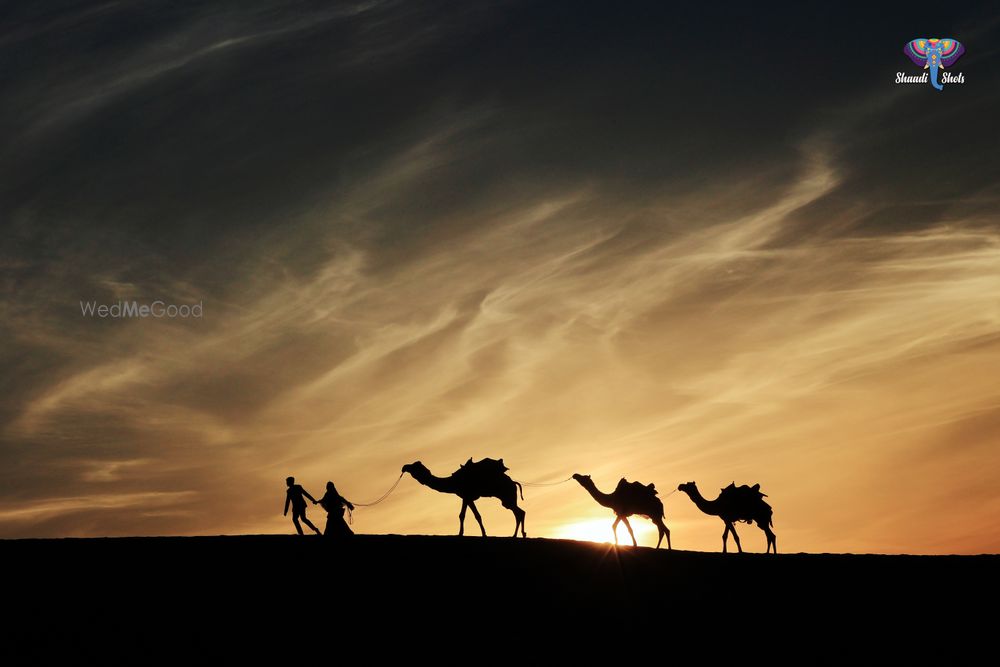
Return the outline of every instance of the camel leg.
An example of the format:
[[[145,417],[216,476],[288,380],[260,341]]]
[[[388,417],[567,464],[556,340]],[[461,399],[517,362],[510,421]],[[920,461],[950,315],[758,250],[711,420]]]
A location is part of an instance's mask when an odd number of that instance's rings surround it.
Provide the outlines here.
[[[482,534],[483,538],[487,536],[480,514],[477,508],[474,503],[470,501],[469,506],[471,510],[481,529]]]
[[[723,553],[727,553],[727,545],[728,535],[730,531],[730,524],[726,522],[724,532],[722,537],[723,541]]]
[[[517,537],[518,529],[519,527],[521,529],[522,537],[526,537],[526,534],[524,525],[526,512],[519,508],[515,507],[510,509],[514,514],[516,521],[513,537]]]
[[[526,512],[517,506],[517,497],[515,492],[509,497],[500,498],[503,507],[510,510],[514,514],[516,521],[513,537],[517,537],[518,530],[520,527],[522,537],[526,537],[525,520]]]
[[[767,552],[769,553],[773,545],[775,555],[777,553],[776,544],[776,536],[771,529],[767,526],[761,526],[766,536],[767,540]]]
[[[657,527],[659,532],[659,536],[657,546],[659,550],[663,537],[666,536],[668,543],[668,550],[672,550],[670,539],[670,531],[662,521],[663,520],[657,520],[655,523]]]
[[[618,545],[617,528],[623,517],[617,516],[613,524],[612,528],[614,536],[615,541],[615,545]]]
[[[468,505],[467,501],[463,500],[462,508],[459,515],[460,523],[460,529],[458,535],[463,537],[464,533],[464,522]]]
[[[621,517],[633,541],[633,545],[637,548],[637,542],[633,531],[627,517]]]
[[[740,539],[734,525],[730,524],[730,529],[738,548],[738,552],[742,554],[742,551]]]

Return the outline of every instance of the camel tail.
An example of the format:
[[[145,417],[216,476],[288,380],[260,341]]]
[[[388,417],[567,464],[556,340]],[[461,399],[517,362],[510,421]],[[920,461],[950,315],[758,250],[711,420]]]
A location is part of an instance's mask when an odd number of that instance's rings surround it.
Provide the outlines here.
[[[522,501],[524,501],[523,490],[523,488],[520,482],[515,482],[515,483],[518,488],[520,492],[520,496]]]

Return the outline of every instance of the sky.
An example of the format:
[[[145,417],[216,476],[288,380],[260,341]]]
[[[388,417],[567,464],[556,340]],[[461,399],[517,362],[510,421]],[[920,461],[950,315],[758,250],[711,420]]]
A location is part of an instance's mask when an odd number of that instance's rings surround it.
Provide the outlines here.
[[[417,459],[444,477],[470,457],[503,458],[517,481],[558,482],[579,471],[610,492],[621,476],[658,485],[675,549],[719,550],[723,525],[671,489],[693,479],[708,498],[728,483],[760,483],[772,506],[781,551],[953,553],[1000,552],[1000,133],[1000,22],[986,3],[888,6],[861,14],[827,3],[769,10],[742,3],[708,8],[639,2],[86,2],[4,3],[0,36],[0,537],[288,533],[293,526],[281,513],[287,474],[318,495],[328,479],[353,502],[376,500]],[[422,487],[407,475],[386,502],[355,512],[353,529],[360,533],[455,534],[461,501]],[[524,489],[528,536],[609,539],[612,515],[571,482]],[[896,85],[896,73],[921,73],[901,52],[909,39],[938,36],[965,43],[960,86]],[[102,318],[83,314],[80,303],[202,304],[200,318]],[[493,499],[478,502],[490,535],[510,534],[515,519]],[[741,526],[744,547],[764,551],[763,533]],[[650,522],[634,520],[641,544],[656,544]]]

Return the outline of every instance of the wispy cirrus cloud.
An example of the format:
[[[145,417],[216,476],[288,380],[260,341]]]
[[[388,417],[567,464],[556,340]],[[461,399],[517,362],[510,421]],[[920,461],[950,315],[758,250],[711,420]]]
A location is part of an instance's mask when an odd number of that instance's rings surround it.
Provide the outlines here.
[[[879,105],[880,83],[850,83],[831,71],[827,89],[807,82],[780,103],[735,81],[725,90],[663,88],[675,64],[624,17],[593,17],[616,46],[591,54],[586,15],[566,31],[561,56],[537,30],[555,17],[527,2],[449,17],[383,2],[343,14],[273,18],[262,8],[234,18],[178,15],[156,40],[119,47],[131,55],[120,61],[88,59],[89,75],[63,87],[59,73],[39,65],[53,89],[21,88],[45,112],[24,117],[22,169],[3,165],[11,244],[1,252],[4,320],[0,533],[4,536],[278,531],[283,477],[293,473],[312,490],[331,477],[352,500],[377,498],[415,458],[444,475],[470,456],[503,456],[518,479],[551,481],[584,471],[609,488],[622,476],[656,482],[664,497],[678,482],[696,479],[707,492],[730,481],[761,482],[775,504],[778,533],[794,550],[995,551],[996,500],[988,479],[1000,397],[993,386],[1000,342],[1000,244],[993,165],[978,163],[965,135],[948,129],[934,140],[954,164],[971,164],[968,177],[946,178],[916,162],[925,127],[903,123],[882,131],[910,99],[893,88]],[[358,515],[366,532],[453,532],[455,502],[406,480],[389,502]],[[202,320],[97,321],[79,316],[78,301],[165,297],[205,301]],[[592,499],[572,484],[528,491],[528,533],[557,536],[566,525],[595,518]],[[718,528],[677,493],[666,500],[678,547],[716,549]],[[699,66],[712,80],[727,80],[728,59],[709,55]],[[510,516],[493,505],[482,507],[490,532],[503,533]],[[965,114],[997,104],[991,93],[968,98]],[[69,99],[101,99],[80,115]],[[412,11],[427,20],[411,35]],[[59,128],[45,120],[69,112]]]

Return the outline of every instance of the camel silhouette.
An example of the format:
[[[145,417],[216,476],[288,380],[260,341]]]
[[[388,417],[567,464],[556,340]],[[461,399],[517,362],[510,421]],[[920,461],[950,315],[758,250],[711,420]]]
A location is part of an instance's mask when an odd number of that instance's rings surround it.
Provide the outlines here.
[[[644,485],[638,482],[628,482],[624,477],[620,480],[614,492],[610,494],[600,492],[589,475],[574,474],[572,477],[601,505],[609,508],[615,513],[616,518],[612,526],[616,545],[618,544],[617,529],[619,523],[624,522],[633,540],[633,546],[638,545],[627,517],[632,515],[647,517],[657,527],[659,535],[656,549],[658,549],[665,535],[668,542],[668,550],[672,549],[670,539],[670,532],[663,522],[664,514],[663,503],[656,496],[654,484]]]
[[[755,522],[763,531],[767,538],[767,553],[773,548],[775,554],[777,553],[775,533],[770,529],[773,525],[772,516],[772,508],[762,499],[767,496],[759,491],[760,485],[736,487],[734,482],[722,490],[715,500],[709,501],[702,497],[694,481],[678,485],[678,490],[686,493],[700,510],[707,514],[719,516],[725,522],[725,530],[723,534],[723,552],[727,553],[727,539],[730,531],[736,542],[739,552],[742,553],[740,540],[734,526],[734,522],[741,521],[748,523]]]
[[[520,527],[522,536],[526,537],[524,525],[526,512],[517,506],[518,488],[523,501],[523,491],[520,484],[512,480],[506,473],[508,469],[504,464],[502,459],[496,460],[487,458],[473,463],[471,458],[447,478],[435,477],[420,461],[402,466],[402,473],[408,473],[419,483],[439,492],[458,495],[462,500],[462,508],[459,515],[460,523],[459,537],[464,534],[464,521],[467,508],[471,510],[481,529],[483,537],[487,535],[481,516],[474,502],[482,497],[494,497],[501,501],[502,506],[512,511],[516,520],[513,536],[516,537]]]

